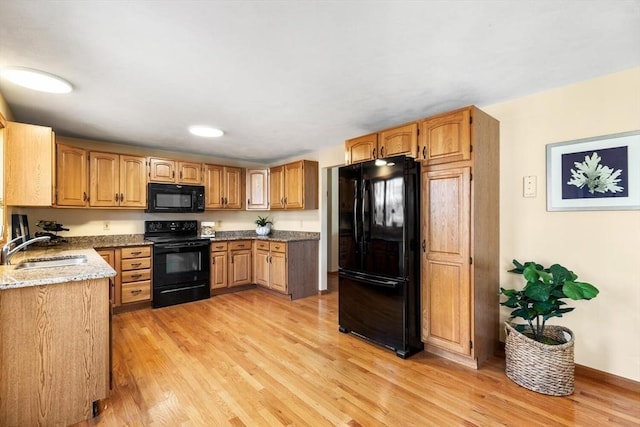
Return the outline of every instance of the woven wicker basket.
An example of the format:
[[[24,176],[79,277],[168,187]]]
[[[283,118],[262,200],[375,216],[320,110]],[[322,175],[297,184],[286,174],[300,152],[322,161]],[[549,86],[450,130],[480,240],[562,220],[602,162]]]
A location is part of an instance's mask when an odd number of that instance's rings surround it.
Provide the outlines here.
[[[506,340],[505,344],[506,364],[506,375],[513,381],[524,388],[544,394],[556,396],[564,396],[572,394],[574,390],[574,336],[571,330],[561,326],[549,325],[545,327],[544,336],[560,341],[566,341],[565,331],[570,337],[567,343],[556,345],[549,345],[538,342],[517,331],[511,323],[505,321]],[[531,329],[527,326],[525,331]]]

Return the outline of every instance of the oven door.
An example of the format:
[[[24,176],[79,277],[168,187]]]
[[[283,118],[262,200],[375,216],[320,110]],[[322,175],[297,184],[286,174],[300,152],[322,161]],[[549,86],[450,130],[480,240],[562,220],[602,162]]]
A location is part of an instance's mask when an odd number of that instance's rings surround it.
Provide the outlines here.
[[[209,265],[209,254],[210,240],[204,240],[202,241],[190,241],[180,242],[158,243],[154,244],[154,259],[153,264],[154,284],[160,287],[197,281],[208,280],[210,268]]]

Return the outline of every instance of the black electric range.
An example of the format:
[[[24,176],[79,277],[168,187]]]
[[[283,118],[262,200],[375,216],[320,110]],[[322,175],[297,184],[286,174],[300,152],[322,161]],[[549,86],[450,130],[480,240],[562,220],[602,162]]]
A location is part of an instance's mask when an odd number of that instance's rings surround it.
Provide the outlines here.
[[[209,298],[210,294],[210,267],[209,256],[210,240],[198,237],[198,224],[196,220],[174,220],[172,221],[145,221],[145,239],[153,242],[153,297],[152,306],[156,308]]]

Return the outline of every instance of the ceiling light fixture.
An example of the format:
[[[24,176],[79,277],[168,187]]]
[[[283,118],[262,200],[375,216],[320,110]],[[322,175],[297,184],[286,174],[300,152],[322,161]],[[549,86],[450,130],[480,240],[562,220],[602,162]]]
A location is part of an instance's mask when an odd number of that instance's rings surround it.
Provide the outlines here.
[[[202,126],[198,125],[189,127],[189,132],[196,136],[205,137],[219,137],[225,134],[222,130],[208,126]]]
[[[2,70],[0,75],[14,84],[34,90],[50,93],[62,94],[71,92],[73,88],[71,84],[65,80],[57,76],[37,70],[20,67],[10,67]]]

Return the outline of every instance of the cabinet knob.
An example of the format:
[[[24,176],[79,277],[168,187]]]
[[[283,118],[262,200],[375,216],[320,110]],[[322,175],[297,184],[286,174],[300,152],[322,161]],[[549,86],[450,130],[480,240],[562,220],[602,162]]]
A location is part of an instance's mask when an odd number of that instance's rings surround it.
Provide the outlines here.
[[[119,200],[119,194],[117,193],[115,193],[115,202],[117,203]]]
[[[422,243],[421,247],[422,246],[423,253],[424,252],[426,252],[426,240],[423,240]]]
[[[384,157],[384,147],[381,147],[380,150],[380,157]]]
[[[124,197],[123,193],[120,193],[120,202],[123,202],[124,198]]]
[[[132,295],[136,295],[141,293],[143,291],[139,289],[137,290],[132,290],[131,293]]]
[[[87,201],[87,193],[85,192],[83,192],[83,201],[87,202],[85,201]]]
[[[132,251],[131,254],[134,255],[139,255],[143,252],[139,251]]]
[[[131,263],[132,267],[138,267],[142,264],[140,263],[132,263],[132,265]]]
[[[372,158],[376,158],[376,150],[375,147],[372,151]]]
[[[426,146],[427,145],[423,146],[422,153],[423,160],[424,159],[426,159]]]

